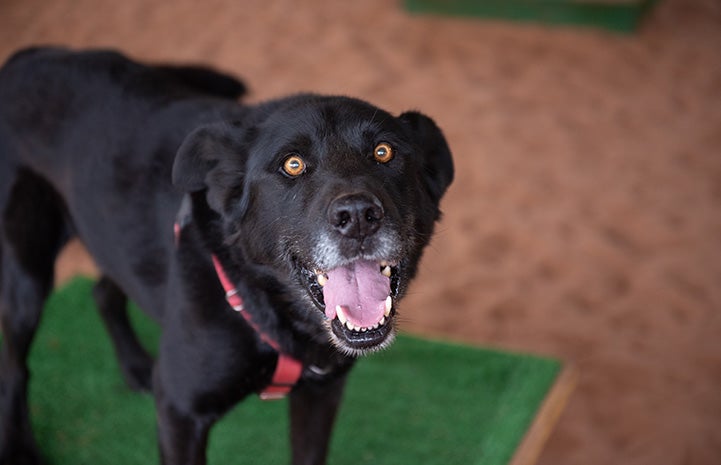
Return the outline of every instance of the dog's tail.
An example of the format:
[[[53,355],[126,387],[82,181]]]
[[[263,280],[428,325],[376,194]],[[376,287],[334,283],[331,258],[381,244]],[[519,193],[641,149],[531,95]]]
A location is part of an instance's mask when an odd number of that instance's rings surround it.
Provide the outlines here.
[[[159,65],[154,67],[182,86],[198,91],[220,97],[234,99],[239,99],[247,94],[247,87],[242,81],[228,74],[222,73],[206,67],[189,65]]]

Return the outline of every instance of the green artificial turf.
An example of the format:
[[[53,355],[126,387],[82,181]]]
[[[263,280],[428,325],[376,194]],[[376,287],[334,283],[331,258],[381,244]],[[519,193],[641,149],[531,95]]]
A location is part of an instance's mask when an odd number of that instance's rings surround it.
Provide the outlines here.
[[[459,16],[496,18],[518,21],[526,21],[595,27],[626,33],[635,32],[642,18],[658,0],[405,0],[405,7],[412,13],[429,13]]]
[[[389,465],[507,464],[561,368],[555,360],[488,350],[401,336],[389,350],[363,359],[352,372],[332,442],[329,463]],[[123,383],[110,344],[90,296],[91,281],[80,277],[51,296],[30,357],[31,370],[30,401],[33,424],[39,445],[52,464],[144,465],[158,462],[152,397],[131,392]],[[210,439],[209,462],[216,464],[289,464],[286,401],[263,402],[254,396],[239,405],[214,428]],[[133,321],[151,351],[157,341],[158,328],[134,309]]]

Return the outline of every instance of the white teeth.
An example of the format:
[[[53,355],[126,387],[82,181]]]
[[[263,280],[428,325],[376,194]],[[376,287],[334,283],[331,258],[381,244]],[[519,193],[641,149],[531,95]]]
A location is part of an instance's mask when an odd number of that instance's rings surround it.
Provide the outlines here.
[[[317,274],[317,280],[318,284],[322,287],[326,284],[328,279],[326,275],[322,273],[318,273],[320,274]]]
[[[345,316],[341,318],[339,312],[339,319],[344,326],[348,329],[352,331],[359,332],[366,332],[370,330],[375,330],[382,326],[386,323],[386,318],[384,317],[377,323],[370,327],[359,327],[354,325],[349,321],[345,320]]]
[[[381,271],[382,275],[390,278],[391,274],[391,270],[390,266],[385,266]]]
[[[374,330],[386,324],[387,318],[390,314],[392,307],[392,300],[390,296],[389,296],[385,304],[386,308],[385,312],[385,316],[383,316],[379,322],[369,327],[365,327],[355,326],[348,318],[343,307],[340,305],[336,305],[336,315],[341,324],[351,331],[360,332],[366,332],[370,330]]]
[[[342,307],[343,306],[337,305],[336,308],[336,313],[338,318],[341,323],[342,324],[346,324],[347,320],[347,318]]]

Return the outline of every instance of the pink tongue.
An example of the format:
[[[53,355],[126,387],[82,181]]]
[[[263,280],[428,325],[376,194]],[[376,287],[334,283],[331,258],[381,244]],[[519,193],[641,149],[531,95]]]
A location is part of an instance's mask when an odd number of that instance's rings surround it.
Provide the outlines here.
[[[326,308],[326,316],[330,319],[335,318],[337,305],[344,307],[344,312],[348,319],[354,326],[363,327],[371,327],[380,321],[384,314],[385,308],[385,302],[390,292],[390,279],[382,275],[378,263],[370,261],[361,260],[344,267],[336,268],[327,272],[328,278],[327,282],[323,288],[323,292]]]

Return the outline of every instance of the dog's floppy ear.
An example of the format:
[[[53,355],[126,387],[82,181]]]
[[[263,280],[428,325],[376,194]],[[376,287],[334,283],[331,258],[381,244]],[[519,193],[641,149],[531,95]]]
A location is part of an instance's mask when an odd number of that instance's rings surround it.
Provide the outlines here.
[[[245,147],[243,140],[243,130],[225,123],[216,123],[199,127],[188,135],[178,150],[175,159],[172,172],[172,181],[176,187],[185,192],[197,192],[207,189],[207,200],[210,207],[221,213],[225,210],[227,201],[232,194],[237,193],[242,187],[244,173]]]
[[[454,178],[454,168],[450,150],[442,132],[432,119],[416,111],[410,111],[400,115],[399,120],[405,125],[419,149],[423,157],[424,182],[434,201],[439,201]]]

